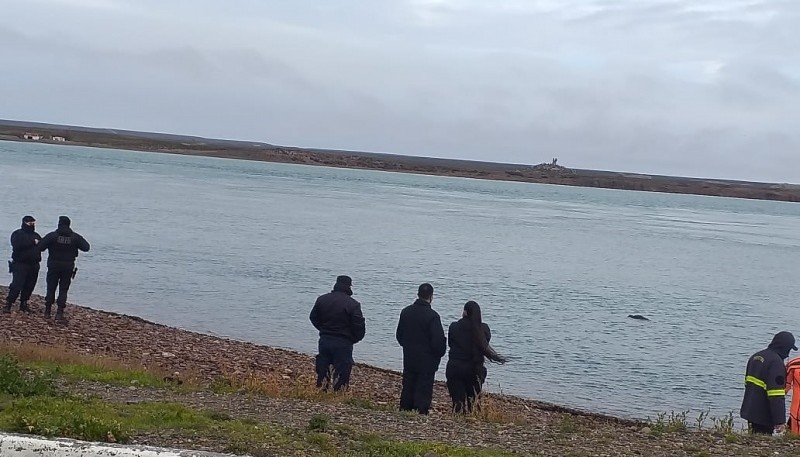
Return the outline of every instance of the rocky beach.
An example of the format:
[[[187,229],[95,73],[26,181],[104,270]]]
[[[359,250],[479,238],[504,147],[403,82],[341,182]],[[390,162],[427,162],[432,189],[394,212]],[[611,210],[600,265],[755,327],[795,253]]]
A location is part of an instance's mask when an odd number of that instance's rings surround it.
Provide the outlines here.
[[[160,387],[133,386],[121,387],[94,381],[73,382],[64,387],[71,395],[86,396],[117,404],[144,402],[169,402],[206,410],[220,411],[233,418],[261,422],[294,430],[305,430],[315,418],[324,417],[336,426],[331,433],[336,444],[338,426],[355,433],[429,446],[434,455],[481,455],[596,456],[627,455],[662,456],[800,455],[800,440],[784,437],[760,440],[735,431],[723,418],[706,418],[705,424],[674,411],[648,421],[631,420],[574,410],[536,401],[493,393],[486,396],[482,412],[466,418],[451,415],[445,385],[436,383],[432,415],[426,417],[396,411],[401,380],[398,372],[360,364],[354,368],[352,390],[345,395],[319,394],[313,387],[313,359],[311,355],[172,328],[133,317],[74,305],[67,306],[68,324],[61,325],[42,318],[43,300],[36,295],[31,301],[31,315],[15,311],[9,315],[0,315],[0,342],[5,350],[28,352],[40,348],[53,348],[79,357],[118,361],[125,366],[154,373],[168,384]],[[130,442],[216,451],[236,451],[224,437],[210,438],[164,429],[156,433],[133,433]],[[341,443],[330,448],[293,450],[293,455],[362,455],[365,451],[354,451]],[[280,444],[260,442],[260,454],[251,448],[241,449],[252,455],[286,455]],[[471,450],[474,454],[450,454],[440,446]],[[8,289],[0,287],[0,294],[5,295]],[[376,455],[407,455],[386,453]]]

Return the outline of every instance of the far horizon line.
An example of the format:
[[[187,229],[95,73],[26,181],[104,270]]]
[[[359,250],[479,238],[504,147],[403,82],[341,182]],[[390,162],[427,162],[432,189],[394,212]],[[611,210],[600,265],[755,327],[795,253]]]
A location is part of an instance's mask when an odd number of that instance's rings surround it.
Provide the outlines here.
[[[43,128],[55,130],[82,129],[88,132],[126,133],[163,136],[168,137],[211,141],[216,142],[238,143],[242,146],[252,146],[256,145],[267,148],[286,149],[335,153],[347,153],[359,155],[376,155],[390,157],[432,159],[447,161],[495,165],[530,167],[541,164],[549,163],[549,159],[538,163],[499,162],[495,161],[425,155],[414,155],[391,152],[350,149],[341,149],[268,143],[262,140],[253,140],[202,136],[197,134],[188,134],[157,131],[134,130],[126,128],[88,126],[84,125],[62,124],[38,121],[24,121],[0,118],[0,125],[36,128]],[[613,173],[661,178],[665,178],[714,181],[729,183],[800,186],[800,183],[771,181],[761,181],[704,176],[671,175],[648,172],[605,169],[596,168],[591,169],[566,166],[565,168],[578,171]],[[562,158],[555,156],[558,160]]]

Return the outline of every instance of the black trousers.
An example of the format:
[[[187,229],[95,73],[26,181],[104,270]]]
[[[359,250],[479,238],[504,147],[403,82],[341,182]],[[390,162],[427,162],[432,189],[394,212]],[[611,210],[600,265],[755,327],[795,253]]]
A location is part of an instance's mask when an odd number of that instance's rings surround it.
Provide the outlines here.
[[[12,278],[12,282],[9,287],[9,291],[6,302],[6,308],[10,308],[19,296],[21,303],[27,303],[31,296],[37,282],[40,269],[39,263],[28,264],[28,263],[13,262],[11,269],[13,274]]]
[[[318,354],[316,357],[315,366],[317,377],[317,387],[328,389],[331,383],[331,365],[333,368],[332,372],[335,392],[349,386],[351,372],[353,364],[353,343],[342,338],[324,335],[320,337],[318,345]]]
[[[60,263],[56,264],[48,265],[48,269],[46,277],[47,291],[45,301],[46,306],[51,305],[56,302],[59,310],[63,310],[66,304],[68,291],[71,284],[73,271],[74,267],[74,263]],[[55,297],[56,289],[58,289],[58,298]]]
[[[468,362],[464,363],[460,363],[457,361],[449,361],[446,368],[446,373],[447,387],[453,403],[453,411],[456,413],[467,413],[472,411],[475,404],[475,400],[481,391],[482,385],[486,378],[487,372],[485,366],[476,366]]]
[[[751,434],[773,435],[774,430],[774,426],[766,426],[750,422],[749,421],[749,430]]]
[[[400,410],[407,411],[415,410],[420,414],[428,414],[431,406],[434,382],[435,378],[435,372],[420,372],[407,369],[404,369],[402,376],[402,387],[400,401]]]

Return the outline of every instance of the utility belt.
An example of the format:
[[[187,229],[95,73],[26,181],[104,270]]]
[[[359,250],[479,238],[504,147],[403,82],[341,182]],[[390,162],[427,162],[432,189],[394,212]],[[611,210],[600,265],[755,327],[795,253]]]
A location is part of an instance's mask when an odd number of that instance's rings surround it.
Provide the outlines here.
[[[75,261],[62,261],[54,260],[52,261],[48,261],[48,268],[71,268],[71,278],[74,279],[78,271],[76,264],[75,266]]]
[[[8,260],[8,272],[11,274],[15,273],[14,272],[14,265],[18,263],[30,265],[33,266],[38,265],[41,263],[39,261],[33,262],[21,262],[12,260]]]

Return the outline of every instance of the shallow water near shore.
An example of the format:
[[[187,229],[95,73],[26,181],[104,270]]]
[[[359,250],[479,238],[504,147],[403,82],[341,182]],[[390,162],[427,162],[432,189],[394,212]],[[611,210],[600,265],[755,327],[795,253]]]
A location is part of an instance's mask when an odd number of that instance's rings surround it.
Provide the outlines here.
[[[399,369],[401,353],[393,337],[400,308],[412,302],[419,282],[430,281],[436,289],[434,304],[446,325],[459,317],[463,304],[471,298],[479,302],[493,331],[493,346],[514,360],[505,366],[489,366],[488,389],[628,417],[654,417],[659,411],[710,410],[716,416],[739,410],[745,360],[780,330],[800,331],[794,327],[799,320],[800,204],[474,180],[73,147],[0,142],[0,235],[7,238],[25,214],[36,215],[39,234],[52,230],[60,213],[71,216],[74,228],[92,243],[92,252],[81,256],[69,302],[134,315],[173,326],[312,353],[317,339],[307,315],[317,295],[329,291],[337,274],[350,274],[367,319],[367,338],[354,350],[357,361]],[[645,314],[651,321],[632,320],[627,314]],[[44,272],[35,291],[44,294]],[[8,257],[10,246],[5,240],[0,253]]]

